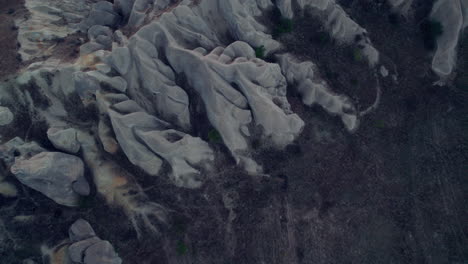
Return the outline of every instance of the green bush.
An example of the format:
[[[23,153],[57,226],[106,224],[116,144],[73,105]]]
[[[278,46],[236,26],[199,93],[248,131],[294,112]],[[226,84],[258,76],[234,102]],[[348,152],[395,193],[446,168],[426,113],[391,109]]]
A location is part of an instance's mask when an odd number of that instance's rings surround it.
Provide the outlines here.
[[[358,49],[354,49],[353,52],[353,59],[355,62],[359,62],[363,61],[364,57],[362,51]]]
[[[218,143],[222,142],[222,138],[218,131],[214,129],[212,130],[208,133],[208,140],[213,143]]]
[[[293,23],[291,19],[283,18],[281,18],[279,22],[275,28],[274,31],[273,35],[276,36],[278,36],[285,33],[289,33],[292,32],[293,28]]]
[[[266,51],[264,46],[263,45],[259,47],[256,47],[255,50],[255,54],[257,58],[263,59],[265,56],[265,51]]]
[[[188,250],[188,248],[186,244],[181,240],[177,242],[177,244],[176,251],[179,256],[182,256],[186,254]]]

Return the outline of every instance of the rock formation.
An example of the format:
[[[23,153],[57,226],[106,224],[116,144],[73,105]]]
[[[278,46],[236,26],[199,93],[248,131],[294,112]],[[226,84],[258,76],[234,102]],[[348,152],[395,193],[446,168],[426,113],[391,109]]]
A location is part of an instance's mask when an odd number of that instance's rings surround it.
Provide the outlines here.
[[[461,0],[437,0],[432,8],[431,19],[440,22],[442,26],[442,35],[437,38],[437,49],[434,55],[432,63],[432,70],[442,77],[448,76],[453,70],[456,64],[456,48],[463,30],[468,24],[468,5],[467,1]]]
[[[11,171],[19,181],[27,186],[40,192],[56,202],[63,205],[70,206],[77,206],[81,195],[89,195],[90,190],[87,182],[84,176],[84,164],[80,159],[74,156],[57,152],[42,152],[29,158],[25,157],[16,158],[15,162],[11,168]]]

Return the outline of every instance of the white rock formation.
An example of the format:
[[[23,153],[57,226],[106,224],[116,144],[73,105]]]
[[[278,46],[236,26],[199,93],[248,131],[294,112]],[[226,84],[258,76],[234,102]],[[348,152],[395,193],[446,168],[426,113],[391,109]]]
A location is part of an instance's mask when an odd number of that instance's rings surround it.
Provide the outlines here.
[[[9,108],[1,106],[0,107],[0,126],[4,126],[9,124],[13,121],[14,117],[13,113],[11,112]]]
[[[464,0],[438,0],[434,5],[430,17],[433,19],[441,23],[443,28],[443,34],[437,38],[437,49],[432,62],[432,68],[439,76],[444,77],[451,74],[456,64],[456,47],[457,47],[460,35],[468,24],[468,1]]]
[[[11,169],[11,171],[19,181],[27,186],[40,192],[59,204],[69,206],[77,206],[81,195],[89,195],[89,185],[87,190],[82,188],[83,184],[88,185],[84,176],[84,165],[80,158],[66,154],[57,152],[43,152],[29,158],[22,157],[17,158]],[[77,182],[80,188],[74,188]]]
[[[291,55],[287,54],[279,56],[279,62],[288,82],[292,85],[296,85],[299,93],[301,94],[303,103],[310,106],[317,104],[324,108],[328,113],[340,116],[345,126],[349,131],[353,131],[358,127],[359,123],[355,107],[352,104],[350,99],[343,95],[338,95],[333,93],[326,82],[318,76],[318,71],[316,66],[310,61],[304,62],[300,62]]]
[[[198,166],[205,167],[214,160],[214,155],[208,144],[200,139],[172,129],[170,124],[148,114],[134,101],[130,100],[123,94],[106,94],[98,93],[97,96],[101,111],[108,114],[118,142],[124,152],[132,163],[141,168],[151,175],[157,175],[161,168],[164,159],[171,165],[172,171],[171,176],[176,185],[189,188],[195,188],[201,185],[200,178],[201,176],[199,171],[192,166]]]
[[[335,0],[297,0],[296,2],[298,7],[303,11],[309,11],[321,19],[324,25],[330,33],[332,37],[339,41],[347,43],[354,43],[358,37],[357,45],[358,44],[362,46],[362,52],[366,57],[371,67],[374,66],[379,62],[379,53],[372,45],[371,41],[367,35],[367,31],[350,18],[342,8]],[[277,0],[277,5],[283,16],[290,19],[295,16],[293,9],[293,0]]]
[[[63,129],[55,127],[51,128],[47,131],[47,135],[49,139],[56,148],[63,151],[71,153],[76,153],[79,151],[80,147],[79,143],[77,139],[77,132],[74,128]]]
[[[124,46],[114,48],[107,62],[125,78],[128,84],[130,97],[147,111],[167,120],[173,120],[179,127],[189,128],[188,98],[185,92],[175,84],[175,75],[184,76],[187,84],[197,92],[203,100],[210,122],[220,133],[224,142],[238,162],[244,166],[250,173],[258,173],[262,170],[248,157],[249,147],[249,125],[262,127],[264,138],[271,138],[275,145],[282,147],[294,140],[302,129],[303,123],[297,115],[291,113],[286,98],[286,82],[278,65],[270,64],[255,58],[253,49],[244,42],[236,42],[225,48],[220,46],[223,32],[218,32],[220,26],[212,25],[213,21],[198,15],[216,8],[218,13],[226,14],[224,23],[235,37],[249,41],[251,33],[262,32],[253,25],[256,23],[243,6],[233,3],[237,7],[230,11],[234,13],[227,15],[228,3],[220,3],[219,8],[215,1],[204,1],[192,9],[185,5],[178,6],[169,12],[162,14],[159,19],[141,28],[129,41],[128,47]],[[273,41],[269,35],[259,33],[258,39],[263,42],[255,42],[254,45],[266,44],[268,40]],[[271,44],[271,49],[276,49],[279,45]],[[157,162],[151,162],[152,166],[157,166]],[[270,6],[264,3],[263,8]]]

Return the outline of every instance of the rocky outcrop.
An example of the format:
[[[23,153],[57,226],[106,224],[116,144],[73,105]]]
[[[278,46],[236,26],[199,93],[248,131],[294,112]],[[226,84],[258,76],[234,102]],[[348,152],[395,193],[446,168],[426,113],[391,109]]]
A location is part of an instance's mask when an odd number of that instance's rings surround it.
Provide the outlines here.
[[[82,219],[78,219],[69,229],[69,238],[72,243],[68,248],[67,253],[72,263],[80,264],[78,263],[87,264],[121,264],[122,260],[118,256],[110,242],[98,238],[91,226],[88,222]]]
[[[354,131],[358,126],[359,122],[356,111],[349,98],[343,95],[338,95],[332,92],[326,82],[318,76],[318,69],[311,61],[301,62],[299,61],[290,54],[279,55],[279,62],[288,82],[292,85],[296,85],[299,93],[301,94],[303,103],[309,106],[316,104],[318,104],[331,114],[340,116],[346,128],[350,131]]]
[[[456,64],[456,50],[460,36],[463,30],[468,24],[468,2],[461,0],[438,0],[434,5],[430,17],[432,19],[441,23],[443,32],[437,39],[437,48],[432,61],[432,68],[439,76],[444,77],[451,74]]]
[[[261,169],[248,157],[249,148],[249,142],[253,135],[252,127],[257,127],[262,131],[258,137],[262,139],[269,139],[276,147],[283,147],[293,141],[302,130],[304,123],[298,116],[290,111],[286,96],[286,82],[279,66],[254,58],[254,50],[244,42],[236,42],[225,48],[217,47],[209,53],[202,49],[191,51],[168,45],[166,49],[169,62],[179,74],[183,73],[187,78],[188,82],[200,95],[204,102],[208,118],[213,126],[221,135],[224,142],[238,162],[244,166],[249,173],[259,173]],[[201,79],[197,76],[207,76]]]
[[[11,171],[19,181],[25,185],[42,193],[59,204],[69,206],[77,206],[81,195],[89,195],[90,190],[89,186],[84,177],[84,165],[80,158],[70,155],[57,152],[42,152],[31,157],[22,157],[16,158],[15,162],[11,168]]]
[[[102,112],[107,113],[119,144],[131,162],[144,170],[151,175],[157,175],[161,168],[163,160],[167,161],[172,167],[171,177],[176,185],[191,188],[195,188],[201,186],[200,176],[200,171],[193,166],[207,167],[209,163],[214,160],[214,154],[206,142],[176,130],[172,129],[170,124],[148,114],[132,100],[122,94],[106,94],[98,93],[98,101]]]
[[[260,173],[261,169],[249,156],[249,141],[253,133],[252,128],[259,127],[262,132],[260,138],[269,139],[278,147],[282,147],[293,141],[301,131],[303,123],[296,114],[291,113],[286,97],[286,82],[278,65],[268,63],[256,58],[254,50],[245,42],[236,42],[224,48],[220,45],[224,32],[219,32],[222,24],[212,26],[212,21],[204,18],[199,14],[215,8],[222,14],[226,13],[227,28],[235,38],[243,39],[253,45],[268,45],[272,51],[280,46],[262,31],[261,27],[253,25],[257,23],[251,15],[262,8],[271,7],[271,4],[255,4],[256,9],[247,9],[237,3],[220,3],[219,7],[212,1],[203,1],[199,6],[191,8],[185,5],[179,5],[169,12],[162,14],[159,19],[141,28],[128,42],[128,46],[115,47],[107,61],[128,83],[130,97],[146,111],[174,124],[184,129],[190,129],[191,125],[188,108],[189,100],[185,91],[176,84],[176,76],[184,76],[185,89],[193,89],[200,95],[206,109],[208,118],[212,125],[221,135],[224,142],[238,162],[251,173]],[[250,32],[263,35],[254,38],[260,42],[252,42]],[[151,166],[159,167],[157,162],[150,162]],[[156,171],[155,168],[147,168],[146,171]],[[268,38],[273,44],[267,44]],[[228,8],[231,13],[227,15]]]

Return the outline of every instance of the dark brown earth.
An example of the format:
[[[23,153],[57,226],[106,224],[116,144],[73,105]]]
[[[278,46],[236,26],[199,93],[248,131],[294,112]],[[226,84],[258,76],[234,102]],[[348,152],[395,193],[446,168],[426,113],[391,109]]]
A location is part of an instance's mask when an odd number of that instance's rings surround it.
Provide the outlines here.
[[[24,0],[2,0],[0,4],[0,74],[0,80],[2,80],[8,75],[15,73],[19,69],[21,62],[17,54],[18,45],[17,40],[17,29],[14,22],[14,19],[26,14],[23,6]]]

